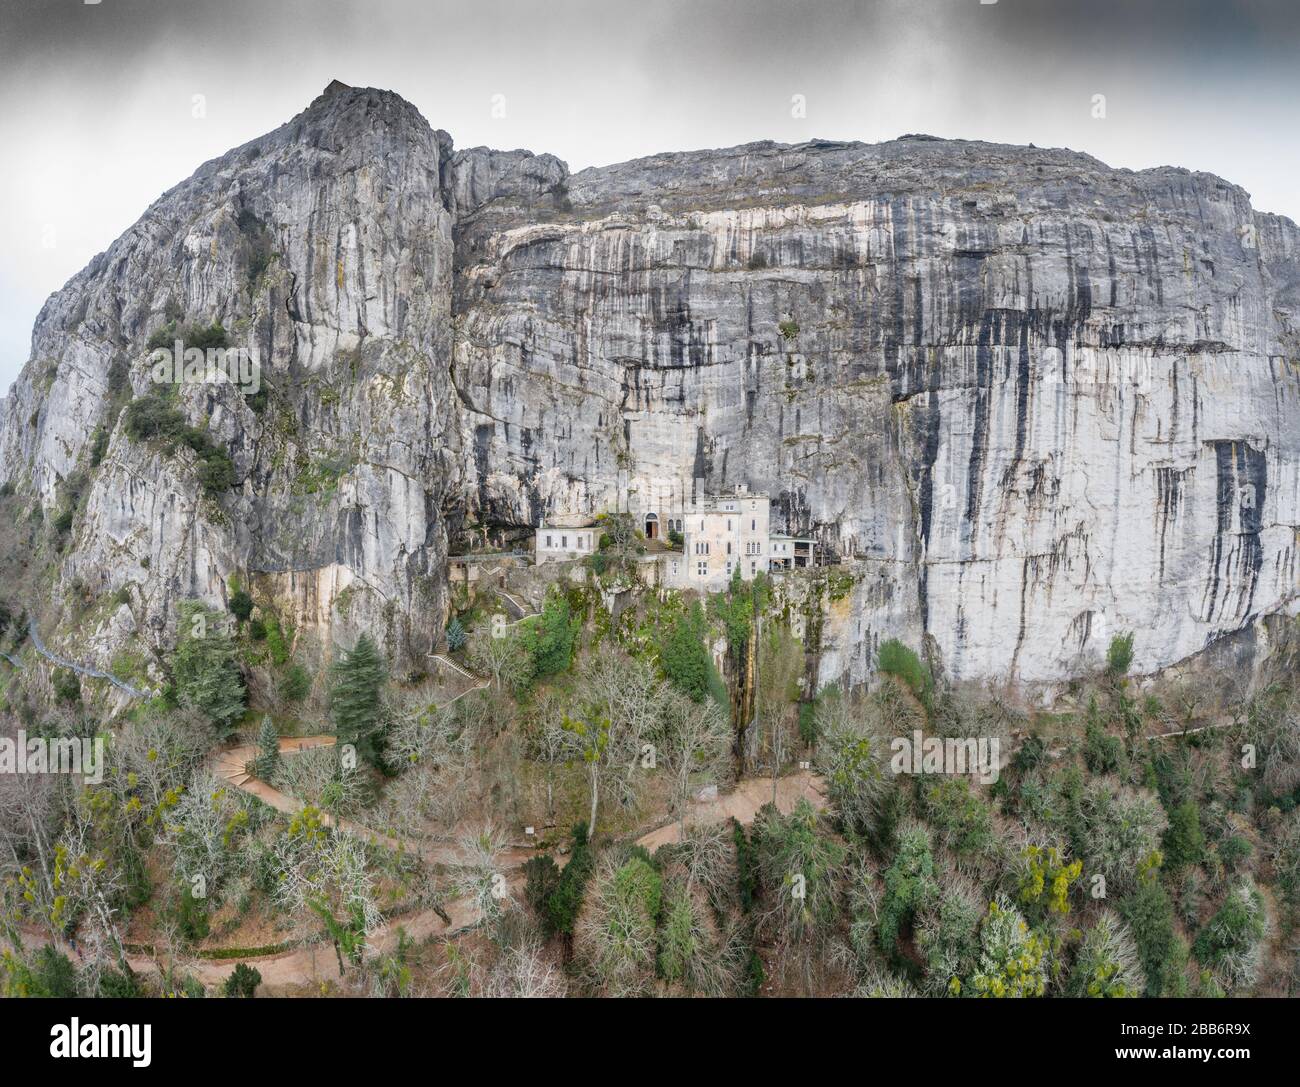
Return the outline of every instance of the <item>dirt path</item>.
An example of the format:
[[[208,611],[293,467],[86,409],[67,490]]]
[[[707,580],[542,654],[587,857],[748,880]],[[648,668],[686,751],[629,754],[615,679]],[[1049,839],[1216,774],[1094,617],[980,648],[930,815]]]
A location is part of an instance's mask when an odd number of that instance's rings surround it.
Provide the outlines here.
[[[759,810],[773,799],[771,777],[743,779],[735,789],[710,801],[693,801],[685,819],[687,826],[712,824],[734,818],[744,826],[752,823]],[[807,799],[817,811],[827,807],[821,779],[809,771],[801,771],[778,779],[776,805],[783,814],[788,814],[800,799]],[[676,843],[680,837],[679,823],[674,821],[639,838],[636,843],[652,853],[662,845]]]
[[[298,814],[305,805],[248,772],[247,767],[257,756],[258,750],[256,744],[246,743],[217,752],[212,763],[213,772],[220,779],[256,797],[276,810],[291,816]],[[335,827],[364,841],[394,851],[415,855],[430,864],[445,865],[464,864],[464,854],[454,845],[433,846],[387,835],[349,819],[337,820],[327,812],[322,812],[322,821],[326,826]],[[336,736],[321,734],[307,737],[281,737],[279,743],[281,756],[289,756],[316,748],[336,745]],[[511,848],[501,856],[508,868],[520,865],[533,855],[533,849]]]
[[[262,991],[267,995],[285,995],[307,986],[340,980],[337,958],[332,945],[323,942],[270,956],[220,961],[197,959],[187,966],[205,986],[220,985],[234,970],[237,960],[255,965],[262,976]],[[371,956],[391,952],[397,945],[400,930],[415,941],[454,935],[479,923],[480,917],[473,899],[464,897],[443,905],[450,925],[432,908],[390,920],[371,936],[366,952]],[[761,807],[772,800],[771,778],[754,778],[741,781],[735,789],[710,801],[693,802],[686,821],[688,825],[706,825],[735,818],[745,826],[752,822]],[[805,770],[778,780],[777,807],[787,814],[802,797],[821,810],[825,805],[821,779]],[[535,851],[513,850],[502,858],[503,866],[514,873],[508,884],[515,899],[521,895],[524,879],[518,868]],[[640,836],[636,842],[651,851],[678,840],[678,825],[676,821]],[[127,956],[133,970],[152,975],[157,969],[154,960],[142,954]],[[289,745],[332,742],[333,736],[281,740]],[[35,948],[49,939],[24,932],[24,942]],[[292,812],[298,810],[293,801],[258,781],[257,783],[291,805]],[[60,947],[74,958],[70,948],[60,940]],[[226,753],[232,760],[239,747]]]

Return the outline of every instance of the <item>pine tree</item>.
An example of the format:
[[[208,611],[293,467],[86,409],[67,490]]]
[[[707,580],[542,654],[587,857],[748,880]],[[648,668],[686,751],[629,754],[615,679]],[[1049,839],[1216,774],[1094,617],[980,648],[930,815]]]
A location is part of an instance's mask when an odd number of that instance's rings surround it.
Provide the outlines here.
[[[366,760],[378,768],[384,768],[381,691],[386,675],[384,660],[370,637],[364,633],[350,652],[345,652],[332,668],[333,684],[330,698],[331,714],[340,744],[353,744]]]
[[[177,702],[183,707],[197,709],[213,720],[224,736],[245,713],[246,690],[237,660],[237,650],[228,632],[218,625],[217,616],[201,604],[182,609],[179,624],[181,634],[173,661],[173,681]]]
[[[256,988],[262,983],[262,977],[260,971],[243,963],[238,963],[232,974],[228,976],[223,985],[223,993],[226,997],[237,998],[254,998]]]
[[[263,715],[258,743],[258,754],[255,761],[256,776],[263,781],[271,780],[279,764],[279,736],[277,728],[269,715]]]

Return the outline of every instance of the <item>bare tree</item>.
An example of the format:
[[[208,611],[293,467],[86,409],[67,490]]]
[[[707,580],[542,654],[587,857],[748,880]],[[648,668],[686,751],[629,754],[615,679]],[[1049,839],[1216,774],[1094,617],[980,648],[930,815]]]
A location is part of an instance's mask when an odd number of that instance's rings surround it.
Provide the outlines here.
[[[657,733],[665,690],[647,664],[614,652],[605,652],[589,658],[582,672],[583,688],[582,717],[565,719],[564,726],[577,739],[588,771],[591,804],[587,834],[594,836],[600,796],[609,795],[626,807],[634,804],[638,796],[645,757],[643,746]]]
[[[513,690],[528,680],[532,673],[532,662],[527,650],[517,635],[507,631],[499,636],[490,629],[479,628],[470,635],[467,651],[470,667],[492,681],[495,692]]]
[[[555,821],[554,785],[557,768],[582,758],[582,739],[564,725],[563,700],[557,695],[548,691],[539,698],[536,710],[532,716],[528,733],[528,756],[535,761],[542,763],[545,769],[546,791],[546,826],[553,826]]]
[[[729,764],[732,735],[729,722],[719,706],[710,699],[698,703],[675,692],[665,691],[663,695],[664,719],[667,723],[664,757],[673,778],[673,804],[677,815],[681,836],[685,836],[685,819],[691,791],[692,776],[696,774],[715,781]]]

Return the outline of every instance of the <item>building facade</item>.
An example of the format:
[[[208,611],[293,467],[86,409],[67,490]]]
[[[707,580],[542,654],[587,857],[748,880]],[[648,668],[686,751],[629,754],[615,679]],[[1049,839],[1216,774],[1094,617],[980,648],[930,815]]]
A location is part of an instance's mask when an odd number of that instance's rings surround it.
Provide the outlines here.
[[[591,525],[577,526],[549,525],[543,524],[536,529],[535,560],[538,565],[551,561],[569,561],[586,557],[594,553],[598,546],[600,530]]]

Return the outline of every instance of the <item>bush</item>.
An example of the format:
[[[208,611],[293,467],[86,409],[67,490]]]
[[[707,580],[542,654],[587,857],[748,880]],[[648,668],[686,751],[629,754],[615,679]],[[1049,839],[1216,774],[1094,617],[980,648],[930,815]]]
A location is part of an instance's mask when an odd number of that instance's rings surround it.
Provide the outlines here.
[[[937,890],[934,875],[934,863],[929,835],[924,826],[913,824],[900,832],[893,862],[884,875],[884,893],[881,904],[877,932],[880,948],[888,958],[895,959],[899,956],[898,939],[905,926],[911,923],[917,912],[932,903]]]
[[[183,888],[174,912],[174,918],[183,937],[191,943],[196,943],[206,938],[210,931],[210,923],[205,901],[194,897],[188,883]]]
[[[60,702],[72,703],[81,701],[81,686],[79,677],[71,670],[66,668],[56,668],[53,675],[53,685],[56,696]]]
[[[563,870],[554,890],[547,899],[545,909],[546,926],[549,931],[569,936],[573,934],[578,915],[582,905],[587,883],[594,869],[595,857],[587,837],[586,823],[580,823],[573,828],[574,844],[570,861]]]
[[[561,673],[571,665],[577,631],[581,624],[581,619],[573,617],[567,597],[559,593],[551,593],[539,618],[529,632],[536,675],[540,677]]]
[[[201,350],[229,347],[229,335],[220,322],[214,322],[208,326],[190,326],[185,333],[184,340],[186,348],[197,348]]]
[[[1126,675],[1132,663],[1134,638],[1133,632],[1117,635],[1112,639],[1108,648],[1106,670],[1108,674],[1117,679]]]
[[[690,613],[677,618],[659,648],[659,664],[664,677],[679,690],[697,703],[703,701],[710,689],[710,673],[714,666],[704,642],[704,618],[702,609],[697,603]]]
[[[243,589],[238,589],[231,595],[228,606],[232,614],[241,622],[248,621],[254,606],[253,598]]]
[[[310,674],[300,665],[294,664],[288,669],[280,686],[280,694],[288,702],[302,702],[310,693],[312,684]]]
[[[929,706],[933,689],[933,680],[929,670],[915,652],[896,639],[889,639],[881,643],[878,652],[878,671],[894,676],[903,682],[924,705]]]
[[[1185,995],[1186,984],[1182,974],[1186,964],[1187,950],[1176,930],[1173,906],[1163,886],[1154,878],[1143,882],[1136,891],[1119,902],[1119,909],[1134,938],[1146,979],[1146,995],[1152,997]]]
[[[241,962],[236,965],[233,972],[225,980],[223,987],[223,993],[226,997],[235,998],[253,998],[257,987],[261,984],[262,978],[259,971]]]
[[[284,665],[289,660],[290,654],[289,644],[292,632],[285,632],[282,628],[278,619],[274,614],[268,614],[263,621],[264,634],[272,662],[277,666]]]
[[[139,998],[142,994],[137,979],[133,973],[124,973],[113,970],[108,970],[100,977],[97,995],[102,998],[111,999]]]
[[[1262,897],[1252,881],[1247,877],[1231,889],[1219,910],[1197,936],[1192,950],[1201,964],[1214,970],[1218,979],[1229,989],[1250,985],[1256,979],[1260,965],[1261,945],[1266,929],[1266,917]]]
[[[549,853],[531,857],[524,865],[525,881],[525,898],[535,915],[546,926],[550,925],[547,905],[551,897],[557,891],[561,878],[561,870]]]
[[[1123,772],[1127,767],[1127,760],[1122,739],[1108,734],[1095,719],[1089,719],[1085,727],[1085,737],[1083,754],[1085,763],[1091,774],[1102,775],[1109,773],[1119,773],[1124,776]]]
[[[33,956],[30,977],[32,989],[28,995],[55,998],[72,998],[78,996],[76,981],[76,968],[69,958],[50,944],[40,946]]]
[[[446,639],[449,650],[456,651],[464,647],[467,640],[467,634],[464,627],[458,618],[453,617],[446,629]]]
[[[1200,823],[1200,811],[1195,801],[1188,800],[1173,809],[1169,815],[1169,823],[1162,840],[1164,856],[1168,870],[1175,871],[1187,866],[1200,864],[1204,856],[1204,836]]]
[[[216,445],[205,431],[187,424],[183,413],[172,405],[157,391],[130,402],[124,414],[124,431],[131,440],[141,443],[155,441],[169,454],[184,444],[195,452],[199,462],[197,470],[200,483],[206,496],[216,498],[234,485],[235,477],[234,466],[227,452]]]

